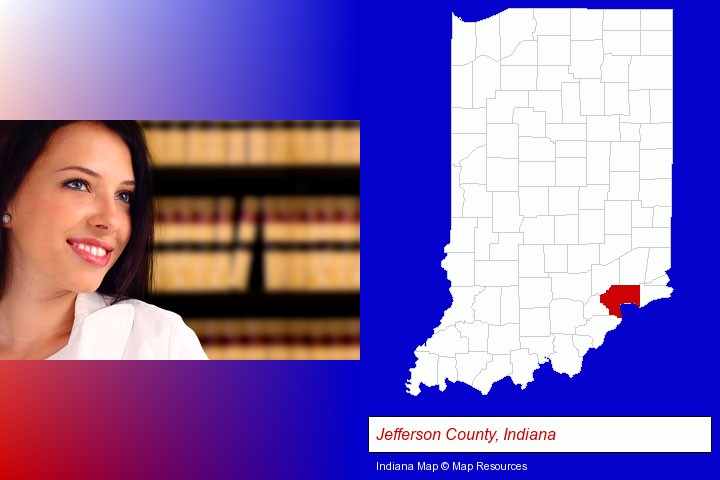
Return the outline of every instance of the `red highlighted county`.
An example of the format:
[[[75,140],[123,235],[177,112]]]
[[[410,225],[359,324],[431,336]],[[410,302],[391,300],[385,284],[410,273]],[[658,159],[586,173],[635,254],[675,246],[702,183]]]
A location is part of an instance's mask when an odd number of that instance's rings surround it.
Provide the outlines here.
[[[608,308],[610,315],[613,315],[619,318],[622,318],[620,307],[621,304],[626,304],[631,303],[640,306],[640,285],[612,285],[605,293],[600,295],[600,302]]]

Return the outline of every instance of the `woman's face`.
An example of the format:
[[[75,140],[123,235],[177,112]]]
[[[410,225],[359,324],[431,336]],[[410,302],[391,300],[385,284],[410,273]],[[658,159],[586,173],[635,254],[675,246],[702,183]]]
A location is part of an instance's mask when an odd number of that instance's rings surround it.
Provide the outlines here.
[[[92,292],[98,288],[104,277],[123,252],[131,233],[130,204],[134,187],[134,177],[129,149],[119,136],[102,125],[85,122],[78,122],[60,128],[51,137],[41,155],[37,158],[8,207],[12,220],[6,225],[9,229],[9,251],[12,264],[12,282],[52,294],[67,292]]]

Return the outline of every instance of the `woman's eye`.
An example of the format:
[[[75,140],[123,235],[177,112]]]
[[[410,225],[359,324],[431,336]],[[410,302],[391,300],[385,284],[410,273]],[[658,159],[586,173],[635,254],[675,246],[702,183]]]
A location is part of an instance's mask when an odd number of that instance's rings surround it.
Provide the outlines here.
[[[130,204],[132,200],[132,193],[130,192],[119,192],[116,198],[125,203]]]
[[[74,190],[83,191],[87,191],[89,190],[87,182],[84,181],[79,179],[74,179],[64,183],[65,186]]]

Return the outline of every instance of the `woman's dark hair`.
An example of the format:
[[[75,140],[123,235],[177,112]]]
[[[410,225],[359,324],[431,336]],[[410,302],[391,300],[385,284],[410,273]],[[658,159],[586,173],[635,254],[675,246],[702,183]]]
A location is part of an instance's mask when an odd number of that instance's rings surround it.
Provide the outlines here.
[[[98,289],[100,293],[112,296],[115,302],[130,297],[144,300],[149,290],[152,271],[152,247],[154,218],[150,171],[150,158],[142,127],[135,121],[97,121],[121,137],[129,149],[135,181],[135,190],[130,208],[132,229],[130,238],[124,252],[106,275]],[[56,130],[75,121],[0,121],[0,214],[4,213],[10,201],[18,190],[30,168],[41,153]],[[8,254],[7,229],[0,228],[0,298],[6,286],[8,278]]]

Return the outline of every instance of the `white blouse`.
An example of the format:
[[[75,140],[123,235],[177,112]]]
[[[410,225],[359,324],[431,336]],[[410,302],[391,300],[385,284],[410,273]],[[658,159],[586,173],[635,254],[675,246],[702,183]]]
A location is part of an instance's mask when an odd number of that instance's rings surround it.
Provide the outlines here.
[[[56,353],[47,358],[48,360],[99,359],[113,360],[126,359],[181,359],[206,360],[207,357],[196,335],[183,321],[179,315],[138,300],[130,299],[110,305],[112,299],[96,292],[77,295],[75,307],[75,317],[68,344]]]

